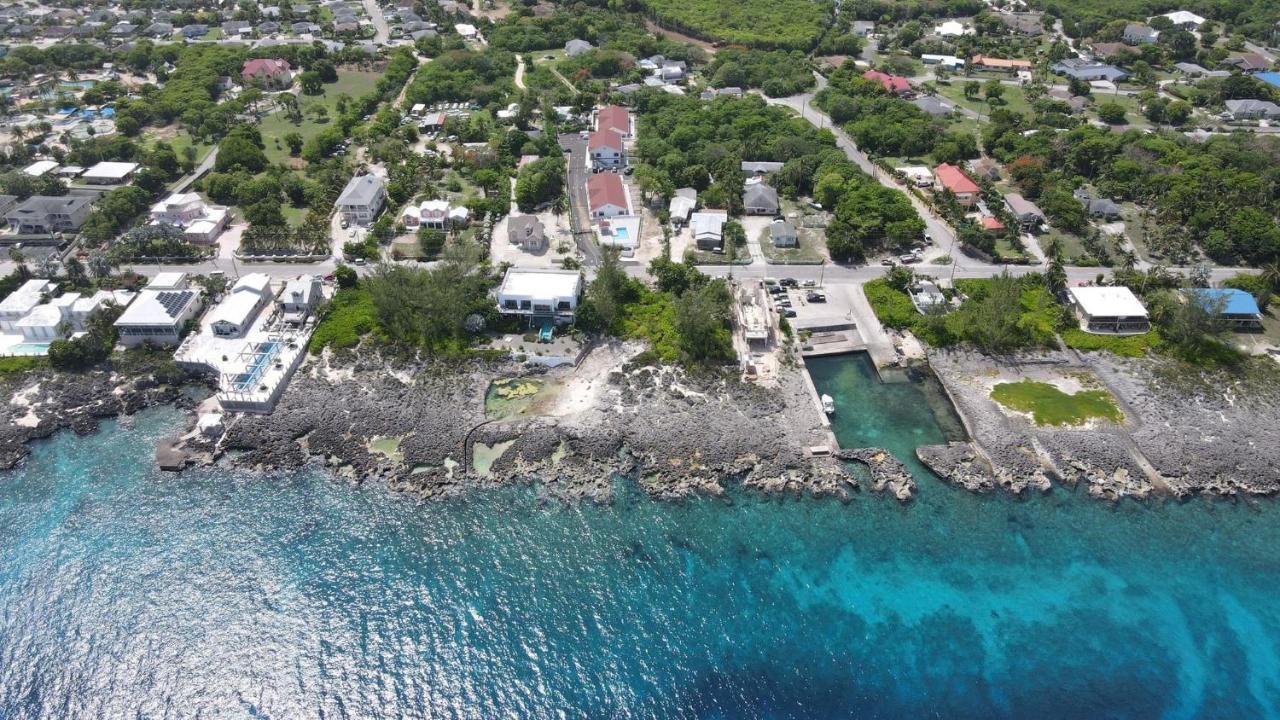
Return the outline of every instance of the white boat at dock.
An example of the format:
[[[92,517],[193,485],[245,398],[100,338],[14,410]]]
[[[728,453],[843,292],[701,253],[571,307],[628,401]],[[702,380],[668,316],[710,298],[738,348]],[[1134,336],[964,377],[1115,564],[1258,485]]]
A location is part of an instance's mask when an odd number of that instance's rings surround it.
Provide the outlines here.
[[[831,396],[824,394],[821,397],[821,401],[824,412],[829,415],[835,412],[834,400]]]

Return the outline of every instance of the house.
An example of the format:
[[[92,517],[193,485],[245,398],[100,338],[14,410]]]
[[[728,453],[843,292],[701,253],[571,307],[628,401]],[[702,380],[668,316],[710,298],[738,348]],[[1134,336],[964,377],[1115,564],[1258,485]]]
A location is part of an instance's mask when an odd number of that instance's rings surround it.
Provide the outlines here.
[[[798,234],[797,229],[793,223],[779,218],[774,220],[771,224],[769,230],[771,240],[774,247],[781,248],[794,248],[798,246]]]
[[[935,312],[934,308],[942,308],[944,312],[949,302],[945,295],[935,282],[928,280],[921,280],[908,288],[908,293],[916,310],[922,315],[928,315],[932,312]]]
[[[465,40],[473,40],[477,38],[478,34],[478,30],[474,25],[468,24],[455,24],[455,31]]]
[[[595,48],[592,44],[584,40],[575,38],[570,40],[565,44],[564,49],[567,57],[576,57]]]
[[[940,37],[957,37],[965,35],[971,35],[975,32],[972,27],[967,26],[958,20],[950,19],[942,22],[934,28],[933,34]]]
[[[1226,100],[1224,104],[1228,113],[1236,120],[1253,119],[1280,119],[1280,107],[1275,102],[1252,99],[1235,99]]]
[[[119,22],[109,30],[110,34],[117,37],[125,37],[132,36],[138,29],[137,25],[127,22]]]
[[[0,330],[10,331],[15,329],[15,324],[43,302],[45,298],[53,295],[57,291],[57,286],[54,282],[43,279],[30,279],[13,291],[0,302]]]
[[[188,322],[194,319],[201,306],[199,293],[191,289],[164,289],[154,288],[149,285],[139,293],[114,323],[119,335],[119,341],[124,345],[130,347],[146,343],[157,345],[177,345]]]
[[[1223,63],[1237,68],[1246,73],[1256,73],[1269,69],[1272,63],[1269,59],[1257,53],[1244,53],[1238,56],[1227,58]]]
[[[65,336],[64,328],[70,327],[73,332],[76,330],[72,316],[72,307],[81,297],[80,293],[72,292],[51,299],[46,303],[37,305],[28,313],[13,324],[13,329],[20,333],[26,341],[51,341]]]
[[[51,235],[58,232],[74,232],[82,226],[91,211],[92,198],[76,195],[64,196],[32,196],[9,210],[5,217],[10,226],[20,235]]]
[[[762,182],[747,182],[744,187],[743,200],[744,212],[748,214],[763,215],[777,215],[779,208],[778,192],[770,186]]]
[[[181,32],[185,39],[193,40],[202,37],[208,33],[208,26],[205,24],[189,24],[182,27]]]
[[[682,188],[676,190],[669,203],[668,214],[671,223],[677,227],[688,223],[690,215],[696,207],[696,190],[692,188]]]
[[[940,65],[952,70],[961,70],[965,65],[965,60],[951,55],[931,54],[921,54],[921,61],[926,65]]]
[[[1231,327],[1238,330],[1260,330],[1262,326],[1262,313],[1254,297],[1249,293],[1242,290],[1231,288],[1215,289],[1196,288],[1183,290],[1182,293],[1187,301],[1199,302],[1204,309],[1220,317]]]
[[[945,163],[934,168],[934,176],[937,186],[952,193],[961,206],[967,208],[971,206],[980,192],[979,186],[962,171],[959,167]]]
[[[777,172],[782,169],[784,163],[779,162],[759,161],[744,161],[739,164],[741,169],[746,175],[758,177]]]
[[[911,93],[912,88],[907,78],[895,75],[888,74],[878,71],[870,70],[863,73],[862,78],[880,83],[889,94],[904,95]]]
[[[1121,207],[1112,200],[1104,198],[1094,198],[1089,191],[1083,188],[1079,188],[1072,193],[1075,199],[1080,202],[1089,216],[1113,220],[1121,217]]]
[[[867,37],[875,31],[875,23],[871,21],[858,20],[851,23],[851,32],[858,37]]]
[[[243,335],[252,325],[259,312],[269,304],[275,295],[271,292],[270,277],[262,273],[251,273],[240,278],[210,315],[210,327],[214,334],[223,337],[237,337]]]
[[[980,220],[980,226],[984,232],[1001,232],[1006,230],[1006,226],[994,215],[983,215]]]
[[[1017,220],[1022,231],[1027,232],[1032,231],[1046,221],[1044,213],[1032,202],[1017,193],[1009,193],[1004,199],[1006,208]]]
[[[1145,25],[1134,23],[1128,23],[1123,30],[1122,38],[1124,42],[1130,45],[1138,45],[1155,43],[1158,38],[1159,32]]]
[[[508,268],[497,291],[497,304],[499,312],[505,315],[516,315],[527,316],[531,324],[539,320],[552,320],[557,323],[572,322],[582,290],[582,278],[579,271],[573,270],[539,269],[512,267]]]
[[[1126,287],[1087,286],[1067,288],[1068,296],[1080,322],[1081,329],[1088,333],[1123,335],[1141,334],[1150,331],[1150,323],[1147,311],[1135,295]]]
[[[723,227],[728,219],[727,213],[723,211],[704,211],[694,213],[690,216],[689,223],[691,234],[697,248],[706,251],[723,250]]]
[[[616,105],[611,105],[601,108],[595,115],[595,131],[609,131],[624,139],[630,139],[632,136],[631,119],[629,111],[624,107]]]
[[[1033,65],[1031,61],[1018,59],[995,58],[982,55],[976,55],[969,59],[969,67],[982,71],[997,71],[1013,73],[1020,71],[1028,71],[1032,69]]]
[[[59,167],[59,163],[53,160],[38,160],[23,168],[22,173],[31,177],[41,177],[50,172],[54,171]]]
[[[318,33],[322,30],[321,26],[315,23],[306,21],[299,21],[291,24],[290,27],[291,32],[297,35],[314,35]]]
[[[588,151],[594,169],[599,170],[621,168],[625,163],[625,149],[623,137],[608,129],[591,132],[588,138]]]
[[[410,227],[421,226],[438,229],[446,229],[450,227],[466,227],[469,222],[469,209],[464,206],[451,206],[446,200],[428,200],[422,202],[419,207],[410,206],[406,209],[401,218],[401,222]]]
[[[221,24],[221,28],[225,37],[231,37],[246,33],[250,31],[252,27],[250,22],[245,21],[226,21]]]
[[[146,35],[157,38],[166,38],[173,34],[175,28],[172,24],[165,22],[154,22],[144,30]]]
[[[447,114],[443,112],[433,112],[424,114],[418,124],[418,126],[421,131],[430,133],[439,132],[444,129],[447,119]]]
[[[1010,12],[997,14],[996,17],[1010,30],[1028,36],[1038,36],[1044,32],[1043,14],[1036,12]]]
[[[1094,58],[1103,59],[1111,59],[1120,57],[1123,55],[1133,55],[1135,52],[1130,46],[1119,42],[1094,42],[1089,44],[1088,48],[1090,53]]]
[[[303,275],[288,282],[284,290],[277,300],[285,325],[301,326],[307,318],[323,300],[322,293],[322,283],[319,277],[314,275]]]
[[[1205,22],[1205,18],[1189,11],[1181,10],[1166,13],[1157,17],[1164,17],[1169,19],[1173,26],[1189,31],[1197,29]]]
[[[1098,80],[1103,80],[1114,82],[1128,77],[1128,73],[1112,65],[1090,60],[1075,58],[1069,58],[1054,64],[1051,69],[1056,73],[1075,79],[1087,81]]]
[[[386,194],[383,180],[374,174],[354,176],[346,185],[337,200],[336,206],[346,222],[361,225],[368,225],[373,222],[382,207]]]
[[[119,185],[128,182],[140,167],[139,163],[121,162],[100,162],[85,171],[80,178],[84,183],[96,185]]]
[[[287,90],[292,84],[293,76],[289,61],[282,59],[272,58],[246,60],[243,64],[241,74],[242,83],[247,86],[252,85],[268,90]]]
[[[980,179],[986,179],[994,181],[1000,180],[1001,176],[999,163],[990,157],[982,157],[966,161],[966,167],[971,174]]]
[[[542,222],[536,216],[528,215],[519,215],[509,217],[507,229],[509,243],[513,246],[518,247],[527,252],[541,252],[547,250],[548,242]]]
[[[955,104],[950,101],[938,96],[931,95],[914,99],[910,102],[922,111],[932,116],[941,117],[951,115],[955,110]]]
[[[618,175],[611,173],[592,174],[587,180],[588,204],[591,218],[595,220],[629,214],[629,202],[627,192],[621,179]]]
[[[280,23],[272,20],[261,22],[257,27],[257,32],[261,35],[269,35],[280,32],[281,27]]]
[[[228,208],[207,205],[198,194],[190,192],[172,194],[152,207],[150,213],[151,222],[158,224],[162,223],[172,225],[183,229],[184,238],[190,242],[205,245],[212,244],[228,224],[229,216]]]

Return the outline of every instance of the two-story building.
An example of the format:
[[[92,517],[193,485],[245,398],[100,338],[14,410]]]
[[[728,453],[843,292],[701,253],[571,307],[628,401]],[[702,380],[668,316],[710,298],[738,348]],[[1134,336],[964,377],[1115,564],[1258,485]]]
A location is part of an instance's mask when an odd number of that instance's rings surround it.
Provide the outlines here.
[[[497,306],[502,314],[527,316],[531,325],[540,320],[551,320],[558,323],[573,322],[582,289],[582,278],[580,272],[575,270],[519,268],[513,267],[507,270],[497,293]]]
[[[90,212],[92,204],[92,198],[76,195],[64,196],[33,196],[11,208],[6,214],[6,220],[21,235],[49,235],[59,232],[75,232],[82,226]]]
[[[337,210],[348,223],[366,226],[373,222],[382,208],[386,195],[385,186],[381,178],[372,174],[354,176],[346,185],[336,201]]]

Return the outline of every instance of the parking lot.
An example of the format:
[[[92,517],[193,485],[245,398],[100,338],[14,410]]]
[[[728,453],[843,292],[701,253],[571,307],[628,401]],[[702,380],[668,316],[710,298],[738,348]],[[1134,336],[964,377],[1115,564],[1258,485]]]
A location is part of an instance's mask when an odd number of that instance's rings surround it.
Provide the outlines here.
[[[818,287],[817,282],[811,280],[790,285],[788,277],[780,280],[766,280],[766,289],[769,295],[771,308],[781,317],[785,317],[792,326],[798,329],[817,327],[845,326],[852,322],[849,300],[841,285],[829,288]]]

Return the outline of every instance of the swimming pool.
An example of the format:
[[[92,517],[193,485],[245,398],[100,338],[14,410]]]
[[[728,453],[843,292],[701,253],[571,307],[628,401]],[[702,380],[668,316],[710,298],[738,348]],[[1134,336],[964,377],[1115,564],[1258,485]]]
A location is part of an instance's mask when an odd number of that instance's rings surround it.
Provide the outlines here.
[[[40,356],[47,355],[50,343],[46,342],[26,342],[19,343],[8,348],[7,353],[12,356]]]
[[[253,358],[246,371],[237,375],[233,383],[233,389],[240,392],[247,392],[252,391],[275,357],[279,354],[281,343],[277,341],[269,341],[258,344],[254,351]]]
[[[615,236],[618,240],[627,241],[629,240],[629,233],[627,227],[616,227],[613,232]]]

